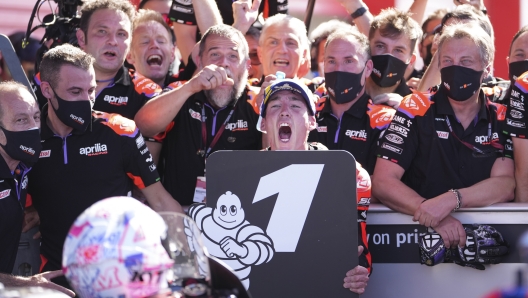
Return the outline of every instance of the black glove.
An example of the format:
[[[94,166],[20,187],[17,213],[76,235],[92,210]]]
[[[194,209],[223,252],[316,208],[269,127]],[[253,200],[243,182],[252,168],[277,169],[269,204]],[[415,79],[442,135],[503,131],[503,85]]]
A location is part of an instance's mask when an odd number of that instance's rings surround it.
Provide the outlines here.
[[[495,264],[500,263],[502,257],[508,254],[509,246],[500,233],[494,228],[488,225],[479,225],[475,224],[470,227],[465,227],[466,235],[466,245],[464,248],[446,249],[442,239],[439,234],[433,233],[426,234],[420,237],[419,245],[420,249],[421,264],[425,264],[431,266],[444,262],[453,262],[461,266],[469,267],[481,270],[485,269],[483,264]]]

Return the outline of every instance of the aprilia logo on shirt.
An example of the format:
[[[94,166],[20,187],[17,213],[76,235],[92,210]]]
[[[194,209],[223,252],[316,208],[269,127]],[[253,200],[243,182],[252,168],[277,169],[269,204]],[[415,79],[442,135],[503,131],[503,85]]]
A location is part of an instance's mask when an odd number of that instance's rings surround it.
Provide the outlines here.
[[[485,136],[476,136],[475,138],[475,142],[480,144],[482,145],[486,145],[490,144],[490,141],[488,136],[487,135]],[[498,140],[499,136],[498,137],[498,133],[494,132],[492,136],[492,140]]]
[[[79,153],[82,155],[90,156],[94,156],[99,155],[106,154],[108,153],[107,149],[107,145],[105,144],[96,143],[94,146],[81,148]]]
[[[104,100],[105,101],[113,105],[126,105],[128,102],[128,97],[124,96],[126,97],[119,96],[119,97],[109,95],[105,95]]]
[[[0,199],[5,199],[3,198],[9,197],[11,190],[12,189],[7,189],[0,192]]]
[[[248,123],[247,121],[239,120],[238,121],[234,123],[230,123],[226,124],[225,129],[233,131],[244,131],[248,130]]]
[[[363,130],[358,131],[354,130],[347,130],[345,134],[347,136],[351,138],[352,139],[363,141],[366,141],[367,137],[367,133]]]

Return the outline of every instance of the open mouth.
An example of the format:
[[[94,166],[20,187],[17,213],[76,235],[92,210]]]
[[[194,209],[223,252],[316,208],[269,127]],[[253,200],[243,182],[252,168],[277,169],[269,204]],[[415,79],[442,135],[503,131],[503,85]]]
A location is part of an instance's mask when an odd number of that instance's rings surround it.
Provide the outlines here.
[[[163,58],[159,55],[150,55],[147,59],[147,63],[149,66],[153,66],[153,65],[157,66],[161,66],[162,62],[163,62]]]
[[[276,59],[278,60],[274,60],[274,62],[273,62],[275,66],[283,67],[287,67],[289,65],[289,61],[288,60],[280,59]]]
[[[290,140],[292,132],[291,127],[286,123],[281,123],[279,126],[279,139],[283,142],[287,142]]]
[[[105,51],[104,54],[104,56],[113,58],[117,56],[117,53],[114,51]]]

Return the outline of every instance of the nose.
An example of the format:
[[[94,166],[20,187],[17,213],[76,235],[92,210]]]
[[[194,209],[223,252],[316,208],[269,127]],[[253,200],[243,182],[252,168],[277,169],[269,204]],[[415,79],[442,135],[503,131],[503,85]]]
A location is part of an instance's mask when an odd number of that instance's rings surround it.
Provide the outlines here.
[[[107,42],[108,44],[113,46],[117,45],[117,36],[114,34],[109,34],[108,37],[109,35]]]
[[[287,52],[287,48],[286,43],[285,41],[281,41],[279,47],[278,51],[279,50],[281,52]]]
[[[219,66],[223,67],[227,69],[229,66],[228,56],[227,55],[223,55],[220,59],[219,57],[218,63],[217,61],[216,65]]]
[[[157,48],[155,49],[159,48],[159,46],[158,42],[154,39],[152,39],[149,44],[149,48],[152,48],[150,49]]]
[[[287,105],[282,105],[280,113],[281,118],[282,117],[289,117],[290,115],[289,106]]]

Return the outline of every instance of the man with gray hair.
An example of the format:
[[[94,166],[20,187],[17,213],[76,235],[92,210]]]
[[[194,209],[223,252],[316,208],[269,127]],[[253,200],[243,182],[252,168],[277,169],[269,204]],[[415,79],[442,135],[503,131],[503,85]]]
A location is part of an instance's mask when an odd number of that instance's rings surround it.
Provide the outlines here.
[[[262,134],[255,128],[259,116],[248,102],[246,86],[249,66],[248,45],[242,33],[230,26],[221,24],[211,27],[205,32],[199,45],[199,57],[196,61],[199,72],[180,86],[149,101],[137,114],[135,119],[142,132],[148,136],[157,136],[164,141],[160,165],[163,185],[181,205],[189,205],[196,201],[202,201],[204,196],[205,163],[210,154],[218,150],[252,150],[261,149]]]
[[[481,89],[481,83],[490,70],[494,52],[493,42],[488,34],[480,27],[470,24],[458,24],[445,28],[440,38],[438,52],[441,84],[431,89],[430,96],[416,92],[404,98],[390,125],[379,142],[378,157],[373,178],[373,195],[390,208],[413,216],[413,220],[427,227],[432,227],[442,238],[446,247],[464,247],[466,243],[466,233],[461,223],[449,214],[463,207],[480,207],[513,200],[515,185],[511,141],[502,131],[506,107],[487,100]]]

